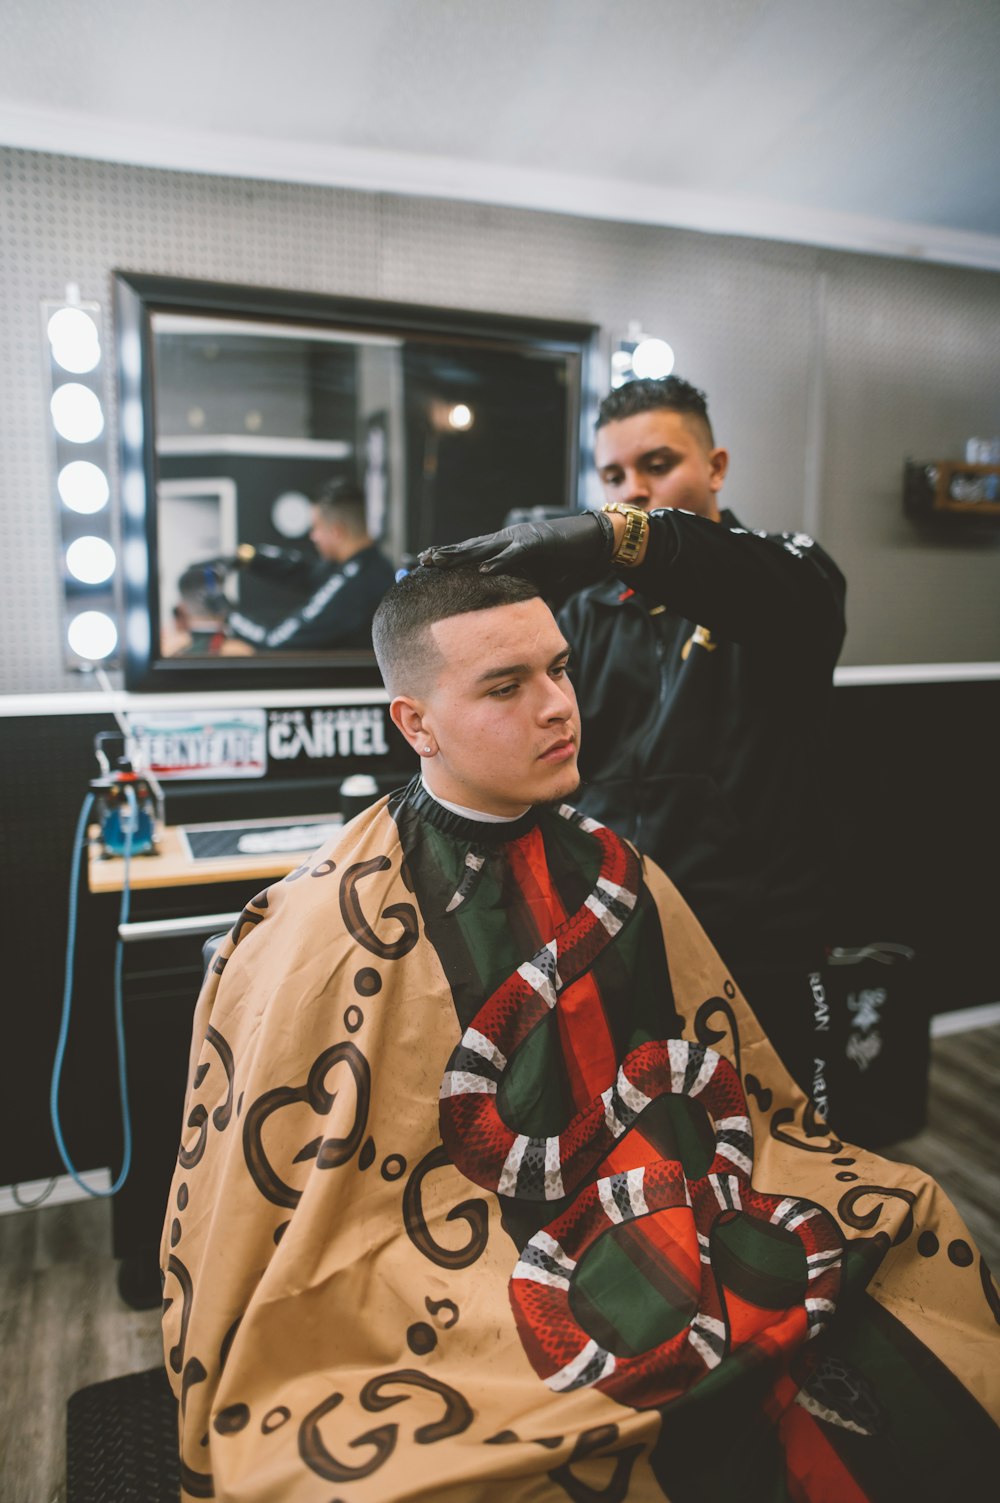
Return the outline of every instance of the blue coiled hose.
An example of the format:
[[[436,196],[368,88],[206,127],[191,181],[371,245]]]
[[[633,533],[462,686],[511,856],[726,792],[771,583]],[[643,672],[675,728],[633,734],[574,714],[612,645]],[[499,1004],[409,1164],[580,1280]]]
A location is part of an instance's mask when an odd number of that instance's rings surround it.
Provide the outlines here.
[[[71,1018],[80,865],[90,816],[95,800],[93,792],[88,793],[82,806],[75,833],[71,864],[66,962],[61,1021],[50,1087],[50,1118],[59,1155],[67,1171],[80,1188],[95,1198],[110,1198],[122,1188],[130,1171],[132,1155],[132,1130],[128,1098],[122,986],[123,947],[120,928],[127,922],[130,897],[130,866],[133,832],[138,822],[138,806],[134,790],[125,784],[123,790],[131,815],[125,830],[124,873],[114,967],[114,1011],[123,1140],[123,1154],[121,1170],[114,1184],[107,1190],[96,1189],[84,1181],[70,1159],[62,1131],[58,1098]]]

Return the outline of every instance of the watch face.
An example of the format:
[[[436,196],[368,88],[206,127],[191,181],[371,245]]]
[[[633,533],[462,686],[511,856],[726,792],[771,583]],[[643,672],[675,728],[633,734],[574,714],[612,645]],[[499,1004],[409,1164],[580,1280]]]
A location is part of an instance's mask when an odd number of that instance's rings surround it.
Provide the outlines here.
[[[272,503],[271,512],[271,521],[275,530],[284,537],[291,539],[301,538],[309,532],[312,521],[312,503],[305,494],[295,491],[281,493]]]

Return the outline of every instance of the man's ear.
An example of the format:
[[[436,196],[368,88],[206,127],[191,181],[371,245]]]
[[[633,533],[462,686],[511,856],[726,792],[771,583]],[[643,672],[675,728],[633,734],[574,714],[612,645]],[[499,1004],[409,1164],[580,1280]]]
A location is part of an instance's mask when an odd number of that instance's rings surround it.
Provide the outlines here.
[[[425,708],[422,701],[408,696],[399,695],[392,699],[389,708],[391,719],[415,752],[419,755],[425,756],[433,753],[436,747],[433,736],[428,730],[425,721]]]
[[[715,448],[709,453],[710,477],[710,487],[714,493],[721,489],[727,473],[729,464],[729,452],[724,448]]]

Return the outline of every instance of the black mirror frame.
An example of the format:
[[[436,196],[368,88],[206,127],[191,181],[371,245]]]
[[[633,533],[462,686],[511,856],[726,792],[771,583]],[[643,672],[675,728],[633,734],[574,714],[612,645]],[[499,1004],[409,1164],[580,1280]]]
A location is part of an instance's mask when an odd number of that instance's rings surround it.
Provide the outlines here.
[[[156,556],[156,505],[155,402],[150,315],[159,311],[224,314],[323,323],[370,332],[432,334],[546,348],[576,357],[579,380],[572,394],[571,419],[579,441],[570,447],[567,504],[583,505],[582,484],[591,457],[593,424],[597,401],[598,325],[348,298],[322,294],[179,278],[114,270],[119,400],[120,477],[124,623],[122,656],[126,689],[132,692],[382,687],[373,654],[352,652],[315,652],[274,660],[262,657],[175,659],[159,657],[159,585],[150,563]]]

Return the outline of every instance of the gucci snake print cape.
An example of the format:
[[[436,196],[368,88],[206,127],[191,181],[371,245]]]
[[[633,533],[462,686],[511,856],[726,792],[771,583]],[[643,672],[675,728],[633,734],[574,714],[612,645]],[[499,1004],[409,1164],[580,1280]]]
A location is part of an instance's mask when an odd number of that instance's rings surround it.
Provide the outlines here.
[[[997,1468],[1000,1350],[997,1289],[956,1210],[928,1177],[839,1140],[797,1091],[711,945],[669,881],[615,836],[564,805],[500,826],[469,822],[437,805],[417,783],[361,815],[310,861],[250,901],[218,955],[198,1003],[183,1133],[163,1237],[165,1354],[178,1399],[184,1498],[291,1503],[480,1503],[756,1500],[828,1503],[976,1496]]]

